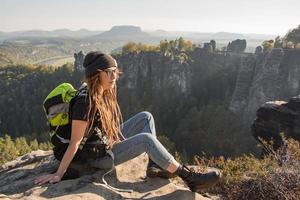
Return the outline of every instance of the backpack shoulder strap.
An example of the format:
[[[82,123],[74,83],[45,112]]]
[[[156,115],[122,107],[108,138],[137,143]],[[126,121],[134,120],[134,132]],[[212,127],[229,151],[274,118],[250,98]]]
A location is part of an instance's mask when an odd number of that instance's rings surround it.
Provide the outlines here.
[[[79,88],[76,94],[76,97],[80,97],[79,98],[83,97],[87,97],[88,95],[88,91],[87,84],[85,83],[83,83]]]
[[[74,103],[74,101],[75,101],[82,98],[88,98],[88,94],[87,85],[86,83],[83,83],[79,88],[77,91],[76,95],[75,96],[72,100],[71,103],[71,108]]]

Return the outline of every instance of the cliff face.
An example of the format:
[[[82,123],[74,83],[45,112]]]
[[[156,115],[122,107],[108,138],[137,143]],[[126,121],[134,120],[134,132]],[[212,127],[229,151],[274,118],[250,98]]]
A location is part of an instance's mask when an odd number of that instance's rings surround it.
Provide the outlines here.
[[[300,78],[300,50],[280,49],[274,49],[268,53],[257,54],[241,53],[209,53],[202,50],[204,49],[197,49],[189,55],[188,61],[184,62],[174,58],[165,56],[160,53],[153,53],[149,52],[136,54],[130,54],[124,55],[118,59],[119,64],[126,75],[120,79],[121,85],[125,88],[134,91],[139,88],[154,95],[156,94],[163,95],[163,91],[173,89],[177,96],[184,96],[188,97],[197,91],[193,85],[198,77],[202,75],[199,71],[206,66],[217,66],[216,69],[221,69],[231,71],[234,77],[234,85],[232,91],[226,91],[225,99],[229,99],[229,109],[234,112],[242,115],[247,119],[252,119],[256,111],[264,102],[277,99],[284,100],[296,95],[300,92],[299,82]],[[206,69],[203,71],[208,71],[211,69]]]
[[[242,59],[242,63],[239,69],[234,95],[233,93],[231,104],[229,108],[234,112],[243,113],[248,119],[254,116],[256,110],[265,102],[273,100],[286,100],[293,96],[298,95],[300,90],[299,86],[300,74],[300,50],[293,50],[273,49],[271,52],[257,55],[250,55]]]
[[[164,91],[173,91],[175,96],[191,97],[195,93],[197,89],[195,86],[197,80],[207,75],[204,73],[214,73],[213,70],[226,69],[236,74],[241,62],[241,58],[246,56],[248,54],[226,53],[228,54],[218,53],[211,53],[205,52],[199,49],[199,51],[195,50],[188,55],[188,59],[184,60],[175,56],[165,56],[159,52],[143,52],[136,54],[132,53],[121,56],[118,60],[119,65],[125,75],[120,77],[119,87],[128,90],[136,91],[143,90],[148,93],[150,92],[154,95],[164,95]],[[210,70],[208,65],[213,65],[214,69]]]
[[[145,88],[153,92],[167,89],[171,87],[177,88],[180,93],[188,95],[191,89],[190,83],[191,79],[191,68],[189,68],[187,63],[181,63],[176,60],[170,59],[162,55],[158,52],[149,52],[145,53],[144,52],[137,54],[129,54],[125,55],[118,59],[118,62],[123,71],[126,76],[120,78],[121,83],[121,87],[128,89],[135,89],[147,86],[150,86]]]
[[[253,79],[250,88],[248,97],[249,101],[246,112],[252,114],[252,112],[256,110],[261,104],[267,101],[277,98],[279,91],[279,81],[278,83],[279,75],[279,70],[280,66],[284,53],[282,49],[273,49],[271,52],[265,55],[258,56],[253,75]]]
[[[254,72],[256,60],[254,55],[249,55],[241,59],[241,63],[239,68],[239,72],[237,78],[235,88],[233,95],[231,99],[230,108],[233,112],[243,112],[247,106],[248,102],[249,90],[250,89],[253,77],[252,77]]]

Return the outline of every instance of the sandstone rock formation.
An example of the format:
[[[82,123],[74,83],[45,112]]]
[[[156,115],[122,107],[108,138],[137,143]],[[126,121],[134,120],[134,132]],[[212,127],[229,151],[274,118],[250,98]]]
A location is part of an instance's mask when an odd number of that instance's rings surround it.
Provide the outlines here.
[[[203,48],[205,52],[209,52],[212,53],[213,51],[213,47],[211,43],[204,43],[203,46]]]
[[[134,159],[116,167],[116,171],[106,177],[107,182],[112,186],[125,189],[132,189],[133,193],[119,192],[110,189],[102,183],[101,178],[103,171],[99,171],[90,173],[87,169],[80,178],[75,179],[65,180],[55,184],[46,184],[42,186],[34,185],[34,181],[37,176],[49,172],[53,172],[57,169],[58,162],[53,158],[52,151],[36,151],[21,157],[16,160],[1,166],[0,171],[0,198],[4,200],[13,199],[47,199],[51,198],[56,199],[115,199],[185,199],[194,199],[203,200],[218,199],[218,197],[205,197],[197,193],[190,192],[183,184],[179,178],[168,180],[157,178],[145,179],[145,171],[147,159],[146,155],[142,155]]]
[[[248,56],[244,56],[241,60],[240,68],[239,71],[233,96],[232,96],[230,105],[230,109],[236,113],[239,112],[243,113],[248,104],[249,90],[251,86],[253,77],[252,76],[254,72],[256,61],[254,55],[250,55]]]
[[[298,95],[300,91],[299,79],[300,75],[300,50],[292,50],[277,48],[279,49],[272,49],[272,51],[268,53],[264,53],[257,55],[250,55],[243,57],[237,78],[235,91],[232,97],[232,100],[229,108],[233,111],[242,113],[247,118],[252,120],[254,118],[255,112],[264,102],[275,100],[288,100],[290,97]]]
[[[300,96],[290,98],[289,102],[281,101],[273,101],[267,102],[260,107],[257,111],[257,117],[254,121],[252,125],[252,131],[255,138],[260,142],[262,142],[261,139],[269,143],[273,141],[272,145],[275,151],[284,144],[283,137],[288,138],[292,138],[296,140],[300,141]]]
[[[255,50],[255,55],[258,55],[263,53],[263,48],[261,46],[257,46]]]
[[[82,70],[84,70],[83,65],[84,58],[85,56],[83,52],[81,51],[77,53],[74,53],[74,59],[75,57],[74,66],[76,70],[84,71]]]
[[[242,40],[239,39],[235,40],[231,42],[230,41],[227,47],[227,51],[231,52],[240,53],[244,52],[246,48],[247,45],[246,40]]]
[[[142,52],[138,54],[129,54],[125,55],[118,59],[119,66],[121,67],[123,71],[126,76],[120,77],[120,81],[122,86],[127,89],[136,89],[139,87],[143,88],[149,92],[157,92],[170,89],[168,88],[176,88],[177,91],[185,95],[189,95],[191,91],[191,69],[189,68],[187,63],[181,63],[176,60],[167,58],[163,56],[158,52]],[[157,67],[162,66],[164,67]]]

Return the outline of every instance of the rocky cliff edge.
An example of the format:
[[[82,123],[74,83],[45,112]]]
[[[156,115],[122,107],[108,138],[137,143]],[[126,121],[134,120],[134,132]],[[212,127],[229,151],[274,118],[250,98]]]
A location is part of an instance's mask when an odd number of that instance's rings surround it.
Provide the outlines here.
[[[52,151],[44,151],[38,150],[22,156],[11,162],[5,164],[0,167],[0,199],[4,200],[9,199],[25,199],[29,200],[48,199],[71,199],[75,200],[102,199],[176,199],[182,199],[187,200],[191,199],[202,200],[219,199],[218,197],[210,195],[206,193],[201,195],[197,193],[190,192],[184,185],[182,181],[178,178],[167,180],[159,178],[145,178],[145,172],[147,161],[147,155],[142,155],[134,159],[116,167],[115,171],[106,177],[107,182],[114,187],[125,189],[132,189],[133,193],[122,192],[118,192],[110,189],[101,182],[101,177],[104,172],[103,170],[88,173],[76,179],[65,180],[55,184],[46,184],[42,186],[38,186],[34,184],[35,178],[42,174],[55,171],[58,165],[58,161],[54,159]]]

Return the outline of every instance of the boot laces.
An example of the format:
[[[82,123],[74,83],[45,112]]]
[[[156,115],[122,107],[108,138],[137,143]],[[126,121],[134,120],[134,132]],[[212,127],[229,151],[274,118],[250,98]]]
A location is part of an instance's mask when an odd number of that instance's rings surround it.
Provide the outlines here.
[[[196,172],[195,173],[194,169],[189,169],[187,166],[183,165],[183,168],[189,172],[186,174],[186,178],[188,179],[192,179],[192,177],[193,177],[200,174],[202,175],[202,173]]]

